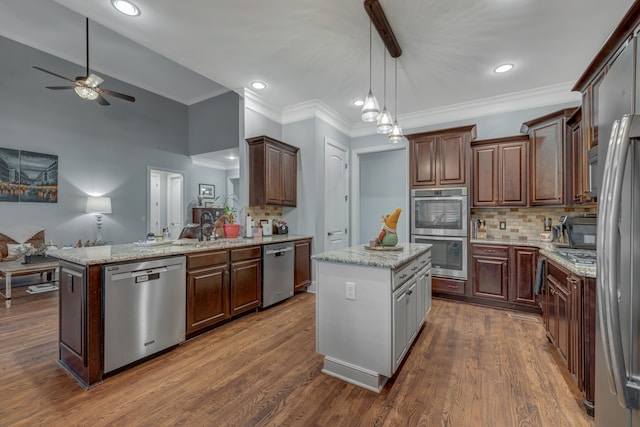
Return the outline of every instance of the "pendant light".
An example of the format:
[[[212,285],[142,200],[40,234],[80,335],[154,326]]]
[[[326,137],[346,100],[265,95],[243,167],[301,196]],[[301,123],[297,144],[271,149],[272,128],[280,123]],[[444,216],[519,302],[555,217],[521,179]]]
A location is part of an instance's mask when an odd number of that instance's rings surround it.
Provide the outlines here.
[[[394,105],[395,113],[395,120],[390,134],[388,138],[390,143],[401,143],[404,137],[402,131],[402,129],[398,123],[397,118],[398,114],[397,101],[397,91],[398,93],[397,84],[397,58],[395,58],[395,107]]]
[[[372,24],[370,19],[370,83],[370,87],[368,95],[365,97],[363,106],[361,112],[361,117],[363,121],[367,122],[371,122],[376,121],[380,113],[379,104],[375,96],[373,95],[371,87],[372,83],[372,49]]]
[[[393,119],[386,106],[386,48],[385,46],[384,57],[384,106],[382,112],[378,118],[377,125],[377,133],[382,134],[388,134],[392,131],[393,125]]]

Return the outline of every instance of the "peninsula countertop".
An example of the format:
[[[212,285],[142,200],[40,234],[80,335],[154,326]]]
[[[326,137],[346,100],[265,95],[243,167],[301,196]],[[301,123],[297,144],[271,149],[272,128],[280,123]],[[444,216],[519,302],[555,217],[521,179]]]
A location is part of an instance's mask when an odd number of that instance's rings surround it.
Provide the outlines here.
[[[405,264],[409,261],[426,252],[431,249],[432,244],[423,244],[402,242],[397,245],[403,248],[399,250],[389,250],[383,251],[366,249],[364,245],[360,245],[342,249],[320,253],[312,256],[313,260],[320,261],[351,264],[394,269]]]
[[[223,249],[227,249],[286,242],[312,238],[312,236],[290,234],[286,235],[274,235],[269,237],[249,238],[225,238],[209,241],[200,242],[195,240],[185,239],[177,241],[159,242],[152,244],[138,243],[59,249],[47,251],[47,255],[69,262],[82,265],[92,265],[131,261],[169,256],[182,255],[190,253]]]

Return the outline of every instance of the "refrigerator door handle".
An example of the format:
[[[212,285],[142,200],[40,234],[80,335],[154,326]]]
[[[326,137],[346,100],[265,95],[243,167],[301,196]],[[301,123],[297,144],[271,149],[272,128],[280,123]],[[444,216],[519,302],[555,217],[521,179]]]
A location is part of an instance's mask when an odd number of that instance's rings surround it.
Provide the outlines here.
[[[609,340],[607,316],[605,314],[605,308],[608,304],[605,290],[606,288],[606,278],[608,274],[608,260],[605,255],[609,254],[606,237],[608,235],[610,198],[611,164],[614,156],[615,144],[620,126],[620,121],[616,120],[613,124],[608,147],[607,155],[605,159],[604,166],[603,180],[601,185],[600,200],[598,207],[597,248],[596,256],[597,256],[598,273],[596,278],[597,284],[597,298],[600,303],[597,305],[600,324],[601,338],[603,346],[604,359],[610,391],[615,395],[617,391],[612,368]]]
[[[608,184],[606,197],[602,202],[609,205],[606,218],[604,263],[606,271],[604,279],[604,314],[606,321],[605,329],[607,342],[604,347],[609,349],[610,361],[609,371],[613,374],[613,379],[619,403],[622,407],[640,409],[640,384],[629,378],[627,366],[625,362],[619,312],[618,282],[619,278],[618,270],[619,262],[619,234],[616,229],[620,215],[623,181],[627,157],[631,146],[630,131],[635,120],[637,128],[640,116],[625,115],[620,122],[620,127],[613,148],[612,159],[609,172],[611,178]]]

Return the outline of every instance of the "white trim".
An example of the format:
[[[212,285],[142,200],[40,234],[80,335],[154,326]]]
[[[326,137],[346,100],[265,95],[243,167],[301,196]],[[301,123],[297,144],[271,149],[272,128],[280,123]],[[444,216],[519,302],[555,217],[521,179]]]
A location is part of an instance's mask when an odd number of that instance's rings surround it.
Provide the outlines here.
[[[192,164],[200,166],[212,168],[225,170],[230,169],[234,169],[232,168],[227,168],[226,164],[223,162],[208,159],[191,157]]]
[[[579,104],[582,98],[580,93],[571,91],[574,81],[539,88],[517,92],[456,104],[400,115],[397,120],[405,130],[431,125],[451,122],[501,113],[572,102]],[[365,123],[359,123],[352,126],[350,136],[357,137],[370,135],[375,133],[375,126]]]
[[[262,115],[279,124],[283,124],[282,112],[279,108],[268,103],[260,96],[258,94],[247,88],[243,87],[234,91],[241,97],[244,98],[244,105],[245,109],[249,109]]]
[[[289,106],[283,108],[283,124],[288,124],[312,118],[318,118],[326,122],[349,137],[351,131],[352,125],[338,113],[323,102],[317,99],[307,101]]]
[[[351,205],[351,194],[349,182],[350,170],[350,162],[351,150],[346,146],[327,137],[324,137],[323,158],[323,194],[323,201],[324,211],[321,236],[322,236],[322,243],[323,251],[329,250],[325,247],[326,239],[326,234],[327,214],[326,210],[327,204],[326,171],[327,146],[330,145],[345,152],[345,163],[347,166],[346,180],[347,178],[346,192],[348,203],[346,211],[346,220],[347,232],[346,239],[347,243],[346,247],[351,246],[351,238],[352,234],[350,212],[349,206]]]
[[[359,196],[360,189],[359,187],[360,179],[360,155],[381,152],[397,150],[407,150],[409,145],[405,142],[380,146],[367,147],[352,150],[351,193],[351,222],[352,238],[351,245],[357,245],[360,240],[359,235],[360,209]],[[408,189],[405,199],[405,205],[403,208],[407,214],[401,217],[407,231],[409,228],[409,200]],[[409,189],[409,175],[408,166],[405,169],[405,174],[406,184],[404,188]],[[408,239],[410,237],[409,231],[407,232]]]

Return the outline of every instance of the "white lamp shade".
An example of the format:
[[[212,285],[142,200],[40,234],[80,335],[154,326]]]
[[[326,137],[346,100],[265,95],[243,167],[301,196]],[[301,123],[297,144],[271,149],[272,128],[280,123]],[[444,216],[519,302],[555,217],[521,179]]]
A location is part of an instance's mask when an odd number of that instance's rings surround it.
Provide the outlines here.
[[[86,210],[87,213],[112,213],[111,206],[111,201],[110,197],[98,197],[91,196],[87,197]]]

